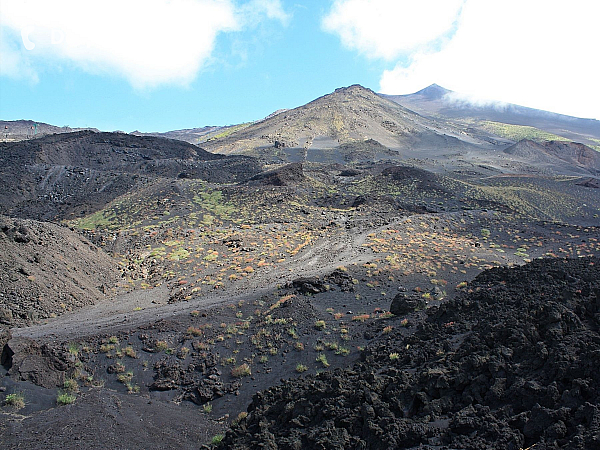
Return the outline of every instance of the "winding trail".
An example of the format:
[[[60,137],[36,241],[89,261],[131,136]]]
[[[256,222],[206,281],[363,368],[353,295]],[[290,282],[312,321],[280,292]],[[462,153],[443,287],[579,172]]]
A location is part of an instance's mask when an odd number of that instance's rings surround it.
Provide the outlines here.
[[[65,341],[93,335],[118,332],[162,319],[174,318],[194,310],[204,310],[222,304],[258,298],[274,290],[280,285],[299,277],[313,276],[329,272],[342,265],[360,264],[370,261],[374,256],[370,250],[362,246],[366,241],[367,235],[377,231],[377,229],[360,230],[342,230],[333,238],[321,238],[314,244],[307,248],[286,264],[257,273],[253,277],[244,279],[227,289],[216,291],[182,302],[168,304],[169,290],[165,283],[158,287],[148,290],[138,290],[116,296],[95,305],[64,314],[43,324],[28,327],[11,329],[13,337],[21,337],[39,340]],[[394,226],[394,222],[379,228]]]
[[[219,290],[185,301],[167,304],[170,292],[165,283],[158,287],[148,290],[138,290],[116,296],[111,299],[100,302],[95,305],[64,314],[43,324],[11,330],[13,337],[21,337],[39,340],[65,341],[95,335],[112,333],[133,328],[162,319],[176,318],[193,310],[205,310],[218,305],[259,298],[271,292],[281,285],[300,277],[306,277],[320,275],[330,272],[342,265],[363,264],[375,258],[375,254],[368,248],[364,247],[368,235],[392,227],[401,227],[404,222],[414,222],[416,216],[421,220],[429,220],[434,216],[439,219],[456,213],[398,217],[379,227],[340,229],[335,236],[319,238],[317,242],[300,253],[289,262],[257,273],[252,277],[246,278],[226,289]]]

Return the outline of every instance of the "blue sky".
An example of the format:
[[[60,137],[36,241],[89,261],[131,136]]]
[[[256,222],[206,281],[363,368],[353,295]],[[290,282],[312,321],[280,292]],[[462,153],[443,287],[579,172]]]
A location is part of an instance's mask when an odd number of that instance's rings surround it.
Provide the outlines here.
[[[600,17],[597,2],[575,0],[565,9],[564,2],[524,1],[482,2],[478,0],[345,0],[329,1],[229,0],[96,0],[80,1],[0,0],[1,13],[0,70],[0,118],[5,120],[26,119],[74,127],[91,126],[103,130],[158,131],[214,125],[226,125],[259,119],[278,109],[296,107],[343,86],[358,83],[377,91],[397,94],[413,92],[434,82],[462,93],[473,102],[505,101],[577,116],[600,118],[600,103],[595,52],[598,44],[595,21]]]

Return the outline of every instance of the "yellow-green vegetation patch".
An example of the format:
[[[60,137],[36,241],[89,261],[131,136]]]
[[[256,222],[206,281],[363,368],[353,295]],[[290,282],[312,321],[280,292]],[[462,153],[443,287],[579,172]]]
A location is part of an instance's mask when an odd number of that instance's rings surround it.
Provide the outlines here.
[[[248,123],[243,123],[238,125],[232,126],[223,131],[222,132],[212,136],[207,139],[208,142],[216,140],[225,138],[237,131],[239,131],[248,127],[253,122],[246,122]]]
[[[190,255],[190,252],[185,249],[181,248],[179,248],[170,253],[168,257],[169,260],[174,261],[186,260]]]
[[[502,137],[516,141],[524,139],[530,139],[536,141],[554,140],[563,141],[569,141],[569,139],[529,126],[516,125],[490,121],[480,122],[480,126],[486,130]]]
[[[71,223],[74,227],[86,230],[107,229],[111,229],[119,227],[114,222],[116,218],[116,214],[112,211],[106,210],[102,210],[94,213],[85,217],[77,219]]]

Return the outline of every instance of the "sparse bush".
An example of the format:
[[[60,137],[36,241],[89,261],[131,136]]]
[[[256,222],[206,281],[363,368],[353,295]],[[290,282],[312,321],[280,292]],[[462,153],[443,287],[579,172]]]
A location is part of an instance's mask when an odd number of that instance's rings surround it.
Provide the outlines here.
[[[128,382],[124,385],[126,385],[128,392],[129,393],[139,393],[140,391],[140,387],[137,385],[130,382]]]
[[[190,326],[187,330],[187,334],[198,337],[201,336],[202,336],[203,332],[201,329],[196,327]]]
[[[338,343],[334,342],[325,342],[324,344],[327,349],[332,350],[337,350],[338,348]]]
[[[365,322],[370,317],[369,314],[364,314],[360,315],[354,316],[352,318],[352,321],[356,321]]]
[[[340,346],[336,349],[335,354],[338,355],[346,356],[347,355],[351,352],[350,351],[348,348]]]
[[[58,395],[56,401],[59,406],[62,406],[72,404],[76,399],[75,395],[71,394],[67,392],[63,392]]]
[[[132,346],[128,346],[123,349],[124,356],[125,355],[131,358],[136,358],[137,356],[135,351]]]
[[[248,413],[242,410],[232,422],[232,426],[236,426],[237,425],[244,419],[248,416]]]
[[[109,353],[110,351],[115,349],[115,345],[109,344],[102,344],[100,347],[100,352],[103,353]]]
[[[389,355],[389,359],[392,361],[395,361],[399,359],[399,353],[395,352]]]
[[[79,388],[77,381],[73,379],[66,379],[64,382],[63,386],[66,392],[68,392],[73,393],[78,392]]]
[[[118,345],[119,343],[119,341],[117,337],[116,336],[112,336],[108,338],[108,343],[111,344]]]
[[[314,325],[315,328],[319,330],[322,330],[326,328],[326,324],[324,320],[317,320]]]
[[[157,352],[164,351],[168,349],[168,345],[166,341],[157,341],[155,345],[155,349]]]
[[[208,414],[212,412],[213,407],[212,404],[209,403],[205,403],[203,406],[203,412]]]
[[[4,405],[11,406],[17,409],[21,409],[25,407],[24,395],[21,393],[13,393],[7,395],[4,401]]]
[[[224,435],[222,434],[218,434],[214,436],[211,441],[211,444],[215,445],[220,444],[224,437]]]
[[[79,348],[77,344],[75,343],[70,343],[68,347],[68,350],[71,355],[76,356],[77,356],[79,352]]]
[[[235,367],[231,370],[231,375],[237,378],[241,378],[242,377],[251,375],[251,370],[250,366],[246,363],[244,363],[239,366]]]
[[[320,362],[324,367],[329,367],[330,364],[328,363],[326,355],[322,353],[320,353],[316,359],[316,362]]]
[[[129,372],[119,374],[117,377],[117,380],[122,383],[125,384],[129,383],[132,380],[133,376],[133,372],[131,371],[127,371]]]
[[[308,370],[308,367],[305,365],[301,364],[297,364],[296,366],[296,370],[298,373],[302,373]]]

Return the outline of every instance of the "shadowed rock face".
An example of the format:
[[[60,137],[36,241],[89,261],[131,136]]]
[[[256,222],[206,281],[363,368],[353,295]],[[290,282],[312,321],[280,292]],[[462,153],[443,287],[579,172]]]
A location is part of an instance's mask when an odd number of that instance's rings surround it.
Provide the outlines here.
[[[406,315],[424,308],[426,307],[426,303],[418,294],[409,296],[403,293],[398,293],[394,298],[390,306],[390,312],[395,315],[400,316]]]
[[[559,165],[563,166],[567,164],[577,167],[587,169],[593,172],[600,171],[600,153],[585,145],[574,142],[557,141],[535,142],[531,140],[524,139],[504,150],[505,153],[522,158],[534,163],[546,163]]]
[[[251,178],[247,183],[251,185],[268,186],[289,186],[299,184],[305,181],[306,177],[304,176],[302,163],[293,163],[283,167],[259,174]]]
[[[280,449],[303,448],[413,448],[423,445],[444,445],[450,448],[517,449],[537,444],[545,448],[593,448],[597,445],[600,389],[598,320],[600,316],[600,259],[583,258],[575,260],[538,260],[517,269],[497,268],[481,273],[470,286],[470,292],[429,311],[427,319],[412,337],[397,330],[373,342],[365,351],[363,361],[351,368],[289,381],[256,395],[245,419],[227,435],[224,442],[228,449],[257,448],[264,445]]]

